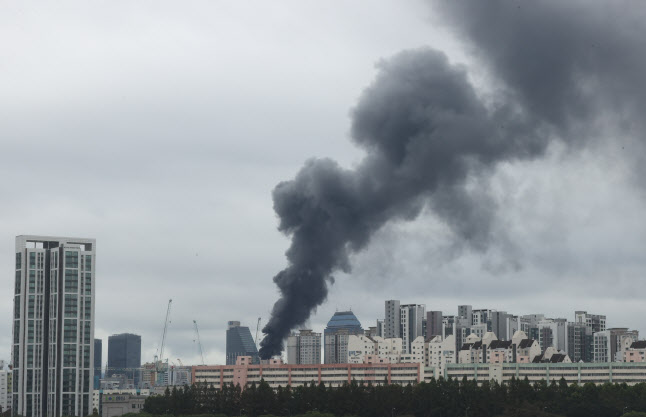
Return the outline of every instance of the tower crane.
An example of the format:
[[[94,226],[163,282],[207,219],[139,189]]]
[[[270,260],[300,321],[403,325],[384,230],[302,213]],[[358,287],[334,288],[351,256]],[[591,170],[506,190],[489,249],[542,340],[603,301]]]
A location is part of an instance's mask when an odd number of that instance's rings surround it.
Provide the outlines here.
[[[257,348],[258,336],[261,320],[261,319],[259,316],[257,323],[256,335],[255,336],[254,343],[256,346]]]
[[[202,365],[205,365],[202,347],[200,339],[199,332],[196,320],[193,320],[196,338],[194,341],[194,342],[197,340],[198,345],[202,363]]]
[[[166,316],[162,336],[159,352],[158,360],[155,361],[156,365],[157,371],[160,371],[161,366],[159,364],[164,362],[164,357],[163,355],[168,326],[170,319],[170,314],[172,302],[172,299],[169,299],[168,303]],[[157,359],[157,354],[156,357]]]

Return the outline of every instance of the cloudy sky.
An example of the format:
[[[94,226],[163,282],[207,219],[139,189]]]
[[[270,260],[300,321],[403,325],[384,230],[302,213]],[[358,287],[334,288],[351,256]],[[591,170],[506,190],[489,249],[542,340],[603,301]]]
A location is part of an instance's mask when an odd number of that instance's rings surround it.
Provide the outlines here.
[[[485,103],[505,82],[525,94],[520,84],[497,63],[516,58],[521,68],[527,57],[499,54],[491,45],[497,39],[483,35],[476,22],[456,23],[462,12],[478,17],[482,10],[457,11],[424,2],[346,1],[334,8],[332,2],[295,0],[269,3],[245,1],[137,2],[121,1],[29,6],[19,3],[0,5],[0,119],[0,263],[5,276],[0,311],[0,358],[9,358],[11,334],[14,236],[24,234],[91,237],[97,239],[96,337],[129,331],[143,336],[142,361],[151,361],[159,344],[168,299],[174,299],[167,343],[170,360],[199,363],[191,320],[198,320],[207,363],[223,363],[227,320],[239,320],[254,330],[258,316],[265,323],[279,294],[271,278],[286,266],[285,253],[291,241],[277,229],[278,219],[273,209],[272,191],[279,182],[293,178],[309,157],[328,157],[350,170],[359,166],[366,152],[351,141],[351,110],[380,71],[375,64],[402,51],[429,47],[444,52],[452,65],[459,65]],[[383,315],[383,300],[393,298],[454,314],[459,303],[523,314],[543,312],[549,316],[573,319],[575,309],[607,314],[609,326],[626,326],[646,332],[643,316],[643,281],[646,271],[643,172],[640,121],[635,121],[630,105],[644,103],[643,84],[615,95],[614,84],[604,84],[605,96],[626,104],[619,119],[612,117],[612,106],[595,108],[604,122],[593,133],[579,129],[561,129],[555,134],[579,136],[550,141],[538,157],[497,162],[484,178],[470,178],[468,187],[486,188],[486,201],[496,206],[495,227],[503,236],[482,250],[458,244],[454,228],[430,205],[413,221],[393,220],[377,231],[365,249],[351,255],[352,272],[338,272],[326,300],[307,324],[320,332],[336,309],[352,309],[367,328]],[[545,109],[527,104],[525,108],[556,124]],[[614,67],[592,66],[588,71],[615,71]],[[630,51],[611,45],[619,58]],[[565,89],[567,85],[549,84],[542,89]],[[585,135],[586,146],[571,146]],[[626,12],[616,12],[615,21],[620,23]],[[595,14],[585,24],[595,25]]]

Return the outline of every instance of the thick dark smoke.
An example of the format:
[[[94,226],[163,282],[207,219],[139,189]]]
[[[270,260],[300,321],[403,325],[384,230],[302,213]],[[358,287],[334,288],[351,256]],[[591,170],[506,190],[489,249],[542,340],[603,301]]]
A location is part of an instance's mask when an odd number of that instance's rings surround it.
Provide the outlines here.
[[[612,22],[603,22],[611,7],[561,1],[512,3],[508,1],[446,2],[438,2],[438,10],[476,50],[491,75],[497,77],[496,94],[485,102],[476,92],[462,67],[451,65],[443,53],[427,49],[406,51],[380,64],[377,79],[364,92],[352,114],[352,139],[367,155],[356,169],[346,170],[330,159],[311,159],[292,181],[280,183],[273,192],[274,208],[280,219],[279,229],[292,237],[287,268],[273,278],[281,293],[264,332],[260,354],[263,359],[282,352],[283,340],[291,330],[305,323],[314,309],[325,301],[334,271],[350,271],[349,255],[366,247],[374,233],[390,220],[414,218],[427,206],[452,229],[458,239],[473,249],[485,252],[495,238],[492,228],[496,214],[495,203],[481,192],[473,193],[465,185],[470,178],[486,178],[500,162],[531,159],[543,155],[551,140],[560,140],[567,144],[580,145],[600,121],[616,120],[613,109],[622,109],[621,118],[645,103],[643,91],[645,35],[638,18],[628,11],[614,11]]]

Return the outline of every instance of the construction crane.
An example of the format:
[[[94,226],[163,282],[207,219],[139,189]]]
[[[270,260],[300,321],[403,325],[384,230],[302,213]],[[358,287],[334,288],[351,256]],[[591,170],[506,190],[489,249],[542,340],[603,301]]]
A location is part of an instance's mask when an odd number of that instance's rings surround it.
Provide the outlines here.
[[[181,358],[177,358],[177,360],[181,367],[185,367],[184,366],[181,360],[179,359]]]
[[[170,320],[170,314],[172,302],[172,299],[169,299],[168,304],[164,327],[163,330],[161,342],[159,350],[159,356],[156,355],[156,359],[155,363],[157,364],[157,371],[160,371],[161,366],[159,364],[164,362],[164,357],[163,355],[165,343],[168,327]],[[158,361],[157,359],[158,356]]]
[[[258,337],[260,325],[261,321],[261,319],[259,316],[257,323],[256,335],[255,336],[254,343],[256,346],[257,348]]]
[[[196,320],[193,320],[196,339],[194,339],[194,343],[197,339],[197,342],[199,349],[200,354],[202,363],[202,365],[205,365],[202,347],[200,339],[199,332]]]

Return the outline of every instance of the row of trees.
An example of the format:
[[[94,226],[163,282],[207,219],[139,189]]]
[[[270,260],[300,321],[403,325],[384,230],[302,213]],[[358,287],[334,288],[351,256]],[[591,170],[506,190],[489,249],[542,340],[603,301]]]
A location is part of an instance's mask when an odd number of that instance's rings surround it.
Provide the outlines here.
[[[495,382],[485,383],[479,386],[473,381],[440,378],[431,382],[405,386],[395,385],[365,385],[354,382],[338,388],[330,388],[322,384],[291,388],[287,387],[274,390],[264,381],[257,385],[253,384],[244,391],[238,386],[225,386],[221,391],[203,384],[170,389],[162,396],[152,396],[146,399],[144,412],[155,415],[184,415],[219,414],[227,416],[247,415],[253,417],[266,415],[285,416],[296,416],[307,412],[326,413],[338,416],[380,417],[395,416],[440,417],[467,416],[490,417],[503,415],[538,416],[561,415],[571,417],[618,417],[630,412],[646,412],[646,384],[631,386],[624,384],[606,384],[598,387],[591,383],[581,386],[569,385],[563,380],[549,385],[544,381],[531,384],[526,380],[514,380],[501,385]]]

